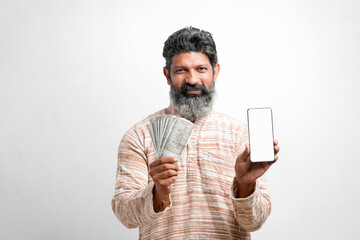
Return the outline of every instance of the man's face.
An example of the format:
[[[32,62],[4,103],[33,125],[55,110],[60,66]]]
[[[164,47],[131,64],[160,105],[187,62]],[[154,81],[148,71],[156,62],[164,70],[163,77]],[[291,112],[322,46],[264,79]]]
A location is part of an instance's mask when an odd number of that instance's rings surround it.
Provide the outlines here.
[[[213,100],[215,92],[215,83],[219,70],[219,65],[217,64],[213,70],[206,54],[195,52],[188,52],[173,56],[173,61],[170,67],[170,72],[164,67],[164,73],[167,78],[168,82],[171,86],[170,96],[171,104],[179,114],[181,116],[193,122],[208,115],[212,111]]]
[[[190,85],[203,85],[208,89],[211,87],[213,80],[216,81],[219,70],[219,64],[216,64],[214,71],[206,54],[199,52],[186,52],[174,56],[172,59],[172,63],[170,66],[170,71],[164,67],[164,74],[166,77],[169,85],[172,84],[174,88],[178,90],[186,83]],[[194,96],[200,96],[202,91],[198,90],[187,90],[186,94]]]

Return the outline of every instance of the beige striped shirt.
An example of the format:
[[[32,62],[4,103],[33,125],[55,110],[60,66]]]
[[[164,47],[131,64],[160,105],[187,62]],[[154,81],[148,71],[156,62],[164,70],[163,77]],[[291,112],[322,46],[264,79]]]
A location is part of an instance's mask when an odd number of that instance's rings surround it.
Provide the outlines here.
[[[195,122],[195,127],[187,146],[178,161],[180,169],[170,197],[170,203],[162,212],[156,213],[153,208],[153,196],[152,192],[154,184],[149,174],[149,164],[157,158],[146,126],[151,118],[165,114],[172,114],[171,109],[167,108],[149,116],[142,121],[134,125],[124,136],[119,146],[117,175],[115,193],[112,200],[112,207],[115,214],[124,225],[129,228],[139,227],[139,239],[250,239],[250,232],[259,229],[271,212],[271,203],[266,184],[262,176],[257,180],[254,193],[246,198],[234,198],[236,187],[234,180],[235,172],[234,167],[237,156],[244,150],[244,145],[247,141],[247,129],[246,125],[221,113],[213,112],[207,117]]]

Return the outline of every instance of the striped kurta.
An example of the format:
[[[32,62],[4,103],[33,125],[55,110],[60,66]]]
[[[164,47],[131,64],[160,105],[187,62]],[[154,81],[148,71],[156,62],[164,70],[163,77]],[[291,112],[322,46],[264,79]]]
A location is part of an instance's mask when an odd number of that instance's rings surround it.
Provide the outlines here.
[[[168,206],[161,212],[156,213],[153,208],[153,192],[154,184],[149,174],[149,166],[152,161],[156,160],[156,156],[147,126],[151,118],[165,114],[171,114],[171,109],[167,108],[149,116],[142,121],[134,125],[124,136],[119,146],[117,175],[115,191],[112,201],[112,207],[115,214],[124,225],[129,228],[139,227],[139,239],[250,239],[250,232],[259,229],[270,214],[271,204],[266,184],[263,177],[257,179],[255,190],[248,198],[235,198],[237,187],[234,181],[235,173],[234,167],[237,156],[245,150],[244,145],[247,141],[247,126],[243,123],[220,113],[213,112],[205,118],[195,122],[195,127],[188,144],[177,163],[180,168],[177,179],[173,185]]]

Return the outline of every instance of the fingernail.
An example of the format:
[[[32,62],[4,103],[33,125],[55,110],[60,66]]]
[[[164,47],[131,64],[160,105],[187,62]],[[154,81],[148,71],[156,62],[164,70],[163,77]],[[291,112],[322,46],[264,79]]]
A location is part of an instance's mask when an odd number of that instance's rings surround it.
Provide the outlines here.
[[[176,157],[172,159],[176,162],[178,161],[178,158],[177,159]]]

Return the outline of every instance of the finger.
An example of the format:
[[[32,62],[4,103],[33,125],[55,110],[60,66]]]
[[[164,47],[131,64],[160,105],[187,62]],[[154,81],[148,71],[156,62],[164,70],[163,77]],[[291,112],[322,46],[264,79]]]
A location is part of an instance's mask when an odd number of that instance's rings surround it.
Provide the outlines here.
[[[269,164],[269,167],[273,164],[278,160],[278,156],[276,155],[275,154],[274,159],[273,161],[265,162],[263,163]]]
[[[274,146],[275,155],[276,153],[277,155],[280,149],[279,146]]]
[[[168,178],[159,180],[158,183],[162,188],[166,188],[170,186],[175,182],[177,177],[175,176]]]
[[[160,165],[159,165],[155,167],[150,167],[150,174],[154,174],[169,170],[173,170],[178,171],[180,170],[179,166],[176,164],[165,163]]]
[[[278,144],[278,140],[275,139],[274,142],[274,146],[277,146]]]
[[[177,162],[177,158],[173,157],[163,157],[159,158],[154,161],[150,164],[150,168],[153,168],[159,165],[166,163],[175,163]]]
[[[152,177],[155,182],[159,182],[159,181],[173,177],[176,177],[178,174],[178,172],[173,170],[170,170],[162,172],[152,175]]]

